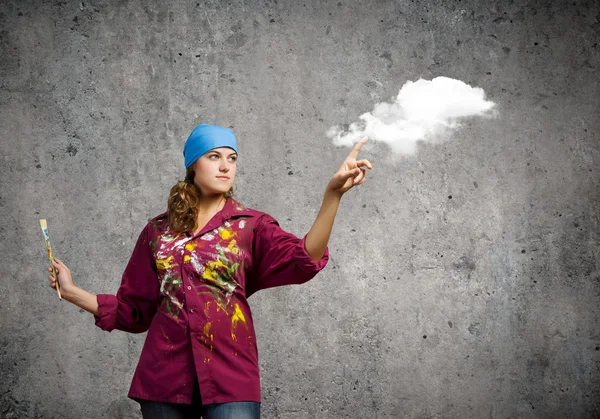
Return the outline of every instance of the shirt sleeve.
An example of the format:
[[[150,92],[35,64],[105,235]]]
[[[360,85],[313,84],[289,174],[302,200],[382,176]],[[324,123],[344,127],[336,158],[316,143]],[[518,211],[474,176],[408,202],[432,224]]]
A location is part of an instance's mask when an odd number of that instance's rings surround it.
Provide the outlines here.
[[[123,275],[120,287],[116,295],[106,294],[97,295],[98,307],[98,316],[95,316],[95,324],[102,329],[110,332],[115,329],[135,333],[139,333],[147,331],[156,312],[159,295],[159,286],[156,267],[149,239],[149,224],[141,232]]]
[[[304,283],[311,279],[321,270],[325,267],[329,258],[327,247],[321,261],[315,262],[305,250],[305,236],[301,239],[294,235],[283,230],[279,225],[277,221],[268,215],[263,215],[257,223],[254,240],[253,269],[251,279],[247,285],[246,294],[247,298],[258,290],[279,286]]]

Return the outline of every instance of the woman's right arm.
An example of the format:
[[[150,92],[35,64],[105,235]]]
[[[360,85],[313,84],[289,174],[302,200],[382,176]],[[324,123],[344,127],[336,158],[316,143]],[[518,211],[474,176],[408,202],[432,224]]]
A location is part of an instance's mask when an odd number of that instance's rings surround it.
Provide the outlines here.
[[[95,324],[100,328],[109,332],[115,329],[133,333],[141,333],[147,331],[158,307],[160,292],[160,285],[151,243],[154,238],[153,231],[148,224],[140,234],[122,277],[121,284],[116,294],[102,294],[94,295],[74,285],[68,268],[58,259],[53,266],[57,271],[62,295],[68,301],[91,313],[95,316]],[[49,275],[51,288],[56,286],[53,276]]]
[[[74,285],[70,271],[66,265],[59,259],[55,258],[52,267],[47,268],[51,273],[53,268],[57,273],[57,275],[60,286],[62,298],[70,302],[87,311],[95,316],[98,316],[98,307],[97,296],[82,289]],[[49,278],[51,288],[56,288],[56,280],[50,272]]]

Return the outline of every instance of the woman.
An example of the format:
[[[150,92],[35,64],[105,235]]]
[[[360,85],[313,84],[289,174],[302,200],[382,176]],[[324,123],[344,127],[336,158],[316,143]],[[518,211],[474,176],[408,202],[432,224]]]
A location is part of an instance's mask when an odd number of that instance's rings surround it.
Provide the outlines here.
[[[341,197],[346,191],[365,181],[365,168],[372,168],[367,160],[355,160],[366,138],[358,143],[328,184],[319,214],[307,235],[301,239],[281,229],[273,218],[264,213],[246,208],[231,198],[231,193],[236,173],[237,143],[233,132],[227,128],[202,124],[193,130],[184,147],[186,178],[171,188],[167,211],[151,220],[140,234],[116,295],[94,295],[74,285],[69,269],[57,258],[48,272],[56,271],[63,298],[93,314],[98,327],[108,331],[116,329],[133,333],[148,332],[128,396],[140,402],[143,418],[219,418],[252,419],[260,417],[260,385],[256,341],[247,297],[261,289],[309,281],[324,267],[328,259],[327,244]],[[56,287],[54,276],[49,275],[50,287]]]

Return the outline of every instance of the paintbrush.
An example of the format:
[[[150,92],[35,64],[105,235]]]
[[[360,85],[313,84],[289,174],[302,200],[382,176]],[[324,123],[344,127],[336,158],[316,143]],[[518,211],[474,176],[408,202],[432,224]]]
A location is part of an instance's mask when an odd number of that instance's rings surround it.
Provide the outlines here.
[[[50,264],[52,265],[54,259],[51,247],[50,242],[46,219],[40,219],[40,225],[44,235],[45,244]],[[56,281],[56,290],[60,301],[62,299],[59,281],[58,281],[56,269],[52,267],[52,272],[53,276]]]

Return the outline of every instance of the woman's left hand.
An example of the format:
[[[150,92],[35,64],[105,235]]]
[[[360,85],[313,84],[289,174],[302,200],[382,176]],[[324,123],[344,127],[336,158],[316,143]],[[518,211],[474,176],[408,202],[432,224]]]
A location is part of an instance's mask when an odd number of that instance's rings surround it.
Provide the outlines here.
[[[364,182],[366,175],[366,169],[372,169],[371,163],[365,159],[357,160],[358,154],[362,147],[367,141],[367,137],[365,137],[355,144],[352,150],[336,173],[334,174],[327,187],[327,191],[342,195],[353,187],[361,184]]]

